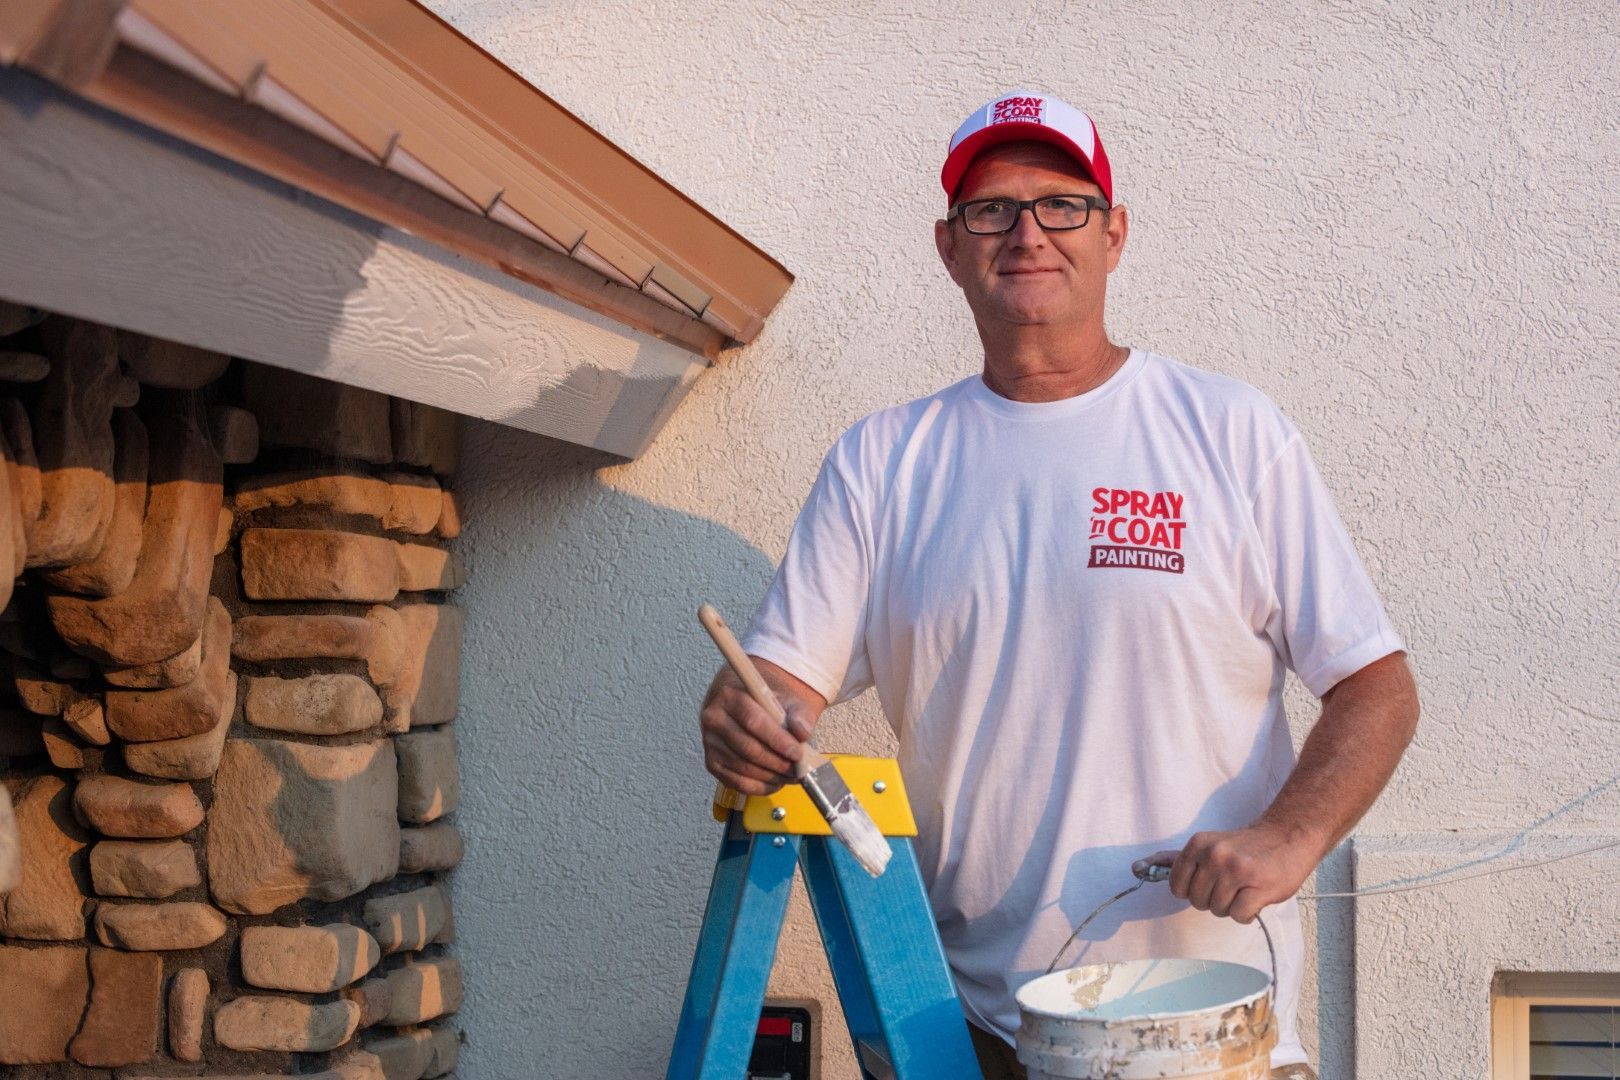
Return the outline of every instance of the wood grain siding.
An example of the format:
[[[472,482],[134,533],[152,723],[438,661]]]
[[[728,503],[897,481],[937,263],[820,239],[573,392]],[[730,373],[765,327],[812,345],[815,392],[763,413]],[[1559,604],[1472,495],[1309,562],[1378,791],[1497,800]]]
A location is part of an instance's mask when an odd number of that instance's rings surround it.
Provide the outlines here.
[[[738,341],[751,340],[793,279],[783,267],[417,3],[406,0],[265,0],[251,4],[199,5],[190,0],[130,0],[132,7],[199,55],[212,60],[218,52],[226,67],[260,66],[374,154],[394,140],[477,206],[488,206],[497,192],[506,205],[571,250],[583,232],[591,251],[632,283],[643,283],[657,266],[678,280],[658,284],[687,303],[701,295],[710,323],[733,328]]]
[[[86,95],[160,129],[381,222],[385,222],[624,323],[713,360],[729,333],[680,316],[641,293],[613,284],[576,261],[495,222],[456,209],[432,193],[379,167],[368,165],[300,129],[248,104],[197,91],[190,79],[141,54],[121,49],[98,81],[85,90]]]
[[[0,221],[0,296],[27,303],[388,393],[627,456],[640,454],[705,364],[700,357],[474,261],[248,170],[74,98],[25,74],[3,69],[0,79]],[[653,300],[632,293],[638,301],[676,318]]]
[[[564,208],[568,217],[588,224],[593,250],[629,282],[643,281],[655,258],[654,253],[614,227],[611,217],[588,208],[575,194],[539,175],[506,144],[488,137],[465,108],[447,100],[414,72],[391,63],[389,56],[306,0],[258,0],[254,3],[201,8],[192,0],[135,0],[135,8],[193,49],[209,55],[218,48],[232,53],[246,46],[268,74],[378,156],[390,146],[405,148],[417,164],[419,174],[438,177],[441,195],[446,185],[472,205],[487,206],[503,189],[518,206],[528,191]]]

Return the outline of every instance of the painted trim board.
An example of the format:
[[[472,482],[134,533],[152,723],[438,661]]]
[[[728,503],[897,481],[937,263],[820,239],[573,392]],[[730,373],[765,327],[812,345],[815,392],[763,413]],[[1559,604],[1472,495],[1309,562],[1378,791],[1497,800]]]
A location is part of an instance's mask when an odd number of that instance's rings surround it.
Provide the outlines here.
[[[512,225],[461,210],[421,186],[389,170],[362,161],[263,109],[215,94],[197,92],[192,79],[132,50],[120,50],[99,79],[79,93],[120,114],[242,165],[253,172],[274,177],[355,212],[484,263],[503,274],[544,288],[570,301],[606,315],[627,326],[683,346],[713,360],[726,340],[721,332],[636,291],[620,287],[578,261],[514,229]]]
[[[414,0],[268,0],[252,5],[199,6],[192,0],[130,0],[132,8],[201,57],[217,61],[240,85],[263,69],[378,158],[396,141],[472,203],[486,207],[496,195],[569,247],[568,233],[586,232],[590,248],[638,287],[657,266],[691,298],[701,295],[741,343],[752,339],[793,279],[784,267]]]
[[[14,69],[0,74],[0,294],[9,299],[367,388],[629,457],[642,453],[706,364],[702,358],[476,262],[139,125]]]

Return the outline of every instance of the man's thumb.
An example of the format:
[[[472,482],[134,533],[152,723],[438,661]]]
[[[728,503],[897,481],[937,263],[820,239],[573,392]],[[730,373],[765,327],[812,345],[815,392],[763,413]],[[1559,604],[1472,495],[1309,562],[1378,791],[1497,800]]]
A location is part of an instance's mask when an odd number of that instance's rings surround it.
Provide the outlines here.
[[[786,725],[790,733],[801,742],[809,743],[812,733],[812,729],[802,715],[802,707],[796,703],[785,706],[786,720]]]

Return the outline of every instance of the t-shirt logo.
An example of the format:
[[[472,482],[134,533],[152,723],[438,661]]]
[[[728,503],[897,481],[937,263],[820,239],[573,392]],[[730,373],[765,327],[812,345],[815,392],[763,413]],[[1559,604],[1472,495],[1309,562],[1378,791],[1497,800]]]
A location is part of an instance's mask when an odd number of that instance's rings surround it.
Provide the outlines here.
[[[1045,103],[1044,98],[1033,96],[1014,96],[995,102],[992,107],[992,114],[989,122],[990,126],[1008,122],[1043,123]]]
[[[1184,571],[1183,539],[1186,522],[1183,517],[1184,495],[1173,491],[1148,492],[1132,489],[1100,487],[1094,489],[1090,533],[1091,541],[1102,541],[1091,546],[1088,567],[1148,569],[1180,574]]]

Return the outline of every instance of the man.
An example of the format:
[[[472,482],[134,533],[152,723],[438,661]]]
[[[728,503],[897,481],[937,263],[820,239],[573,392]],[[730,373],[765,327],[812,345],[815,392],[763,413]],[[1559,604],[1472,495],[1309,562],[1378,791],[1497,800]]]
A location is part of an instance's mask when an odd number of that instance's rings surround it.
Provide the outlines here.
[[[898,737],[930,900],[988,1076],[1019,1074],[1009,1045],[1019,1020],[1013,992],[1047,967],[1075,924],[1102,901],[1132,883],[1131,862],[1148,856],[1173,865],[1168,890],[1149,885],[1108,910],[1064,959],[1064,965],[1150,957],[1208,957],[1269,969],[1265,940],[1251,923],[1263,907],[1277,948],[1279,1036],[1273,1066],[1305,1063],[1295,1024],[1304,950],[1294,893],[1372,804],[1412,736],[1419,707],[1403,650],[1296,430],[1263,395],[1244,384],[1110,341],[1103,326],[1106,285],[1127,241],[1128,210],[1115,202],[1109,165],[1090,118],[1053,97],[1018,90],[976,111],[954,136],[941,176],[950,210],[934,227],[938,253],[976,318],[984,371],[936,394],[862,419],[830,450],[745,644],[788,709],[790,731],[771,724],[726,671],[717,676],[700,715],[708,769],[743,793],[764,793],[782,783],[825,706],[874,686]],[[1287,667],[1324,702],[1296,764],[1280,697]]]

